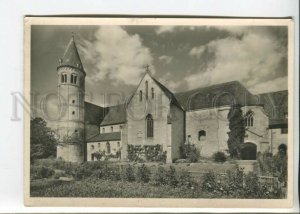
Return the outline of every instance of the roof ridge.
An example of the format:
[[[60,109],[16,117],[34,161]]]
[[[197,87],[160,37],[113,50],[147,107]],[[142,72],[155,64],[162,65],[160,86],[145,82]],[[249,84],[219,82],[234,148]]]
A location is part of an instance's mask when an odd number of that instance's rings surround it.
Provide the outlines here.
[[[248,91],[246,87],[237,80],[232,80],[234,81],[225,82],[211,85],[202,87],[200,87],[193,89],[185,91],[177,92],[174,94],[177,95],[183,93],[191,92],[193,91],[197,91],[201,89],[204,89],[212,87],[222,86],[226,85],[233,84],[233,83],[238,84],[245,88]]]

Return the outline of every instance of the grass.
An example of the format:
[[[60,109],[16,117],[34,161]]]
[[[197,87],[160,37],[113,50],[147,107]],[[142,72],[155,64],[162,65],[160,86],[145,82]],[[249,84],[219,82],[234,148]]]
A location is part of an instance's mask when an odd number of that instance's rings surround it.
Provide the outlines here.
[[[58,180],[55,182],[54,180],[44,181],[43,182],[39,181],[38,182],[34,181],[31,184],[31,197],[85,197],[108,198],[114,197],[115,198],[213,198],[214,194],[209,192],[205,192],[201,191],[200,187],[185,188],[181,187],[174,188],[169,186],[154,186],[150,184],[146,183],[131,182],[121,181],[116,181],[97,179],[84,179],[84,180],[65,182]]]

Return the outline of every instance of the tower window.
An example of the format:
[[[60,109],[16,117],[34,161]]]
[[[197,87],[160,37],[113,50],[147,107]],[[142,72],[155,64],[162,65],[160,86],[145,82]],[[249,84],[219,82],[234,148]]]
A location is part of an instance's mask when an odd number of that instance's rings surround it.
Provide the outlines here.
[[[76,84],[77,82],[77,76],[75,74],[71,74],[71,83]]]
[[[153,136],[153,129],[154,125],[153,122],[153,118],[151,114],[148,114],[146,118],[146,134],[147,138],[152,138]]]
[[[145,92],[146,100],[148,100],[148,81],[146,81],[145,84]]]
[[[245,116],[244,118],[244,122],[246,127],[253,127],[253,117],[254,113],[252,111],[248,111]]]
[[[75,115],[75,111],[72,111],[72,115]]]
[[[63,83],[67,82],[67,74],[62,74],[61,77],[61,82]]]
[[[151,98],[154,99],[154,88],[151,88]]]
[[[75,132],[78,132],[78,130],[75,130]]]
[[[139,101],[142,101],[143,98],[141,97],[143,97],[142,90],[140,90],[139,93]]]
[[[75,104],[75,100],[72,100],[72,103]]]

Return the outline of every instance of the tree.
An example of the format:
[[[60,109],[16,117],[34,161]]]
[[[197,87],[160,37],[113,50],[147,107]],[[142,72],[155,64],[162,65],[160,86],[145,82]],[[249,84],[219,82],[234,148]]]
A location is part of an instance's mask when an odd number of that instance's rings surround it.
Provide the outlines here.
[[[36,159],[47,158],[51,156],[55,156],[56,154],[57,139],[56,139],[54,131],[47,127],[47,124],[45,120],[39,117],[35,118],[30,121],[30,158],[32,162]]]
[[[236,158],[238,159],[240,158],[240,154],[241,146],[244,141],[245,131],[245,127],[243,114],[240,105],[236,104],[237,105],[232,105],[227,117],[229,121],[229,126],[230,132],[228,132],[229,137],[227,142],[228,146],[229,153],[232,158]]]

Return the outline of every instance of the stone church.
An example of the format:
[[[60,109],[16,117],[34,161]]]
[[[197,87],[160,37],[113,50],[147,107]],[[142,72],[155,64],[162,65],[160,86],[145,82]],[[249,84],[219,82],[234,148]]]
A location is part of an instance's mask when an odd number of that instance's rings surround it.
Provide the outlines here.
[[[226,151],[229,127],[227,116],[232,104],[241,104],[245,120],[246,132],[243,150],[245,155],[244,159],[255,159],[258,152],[266,152],[277,153],[279,145],[287,147],[287,128],[288,108],[287,103],[288,91],[279,91],[262,94],[252,94],[238,81],[227,82],[206,87],[200,87],[189,91],[174,93],[152,76],[148,68],[134,91],[122,104],[106,107],[102,107],[85,101],[85,79],[86,73],[83,66],[73,37],[68,45],[66,50],[57,67],[58,87],[58,96],[61,107],[61,115],[58,124],[58,132],[61,142],[57,149],[57,157],[72,162],[95,161],[94,152],[102,152],[108,155],[120,154],[121,161],[127,161],[127,145],[161,145],[167,156],[167,162],[173,162],[181,157],[179,148],[184,144],[194,144],[198,149],[202,157],[211,157],[216,151]]]

